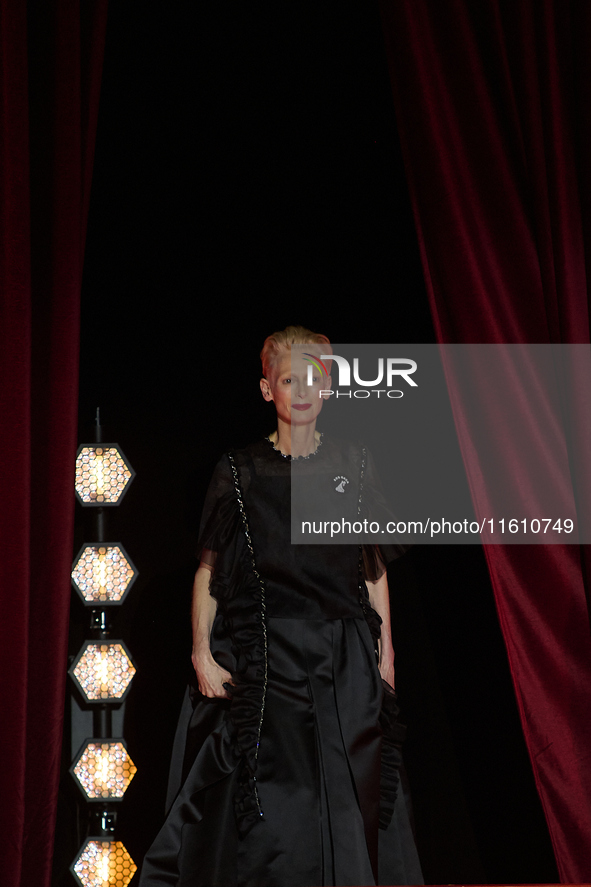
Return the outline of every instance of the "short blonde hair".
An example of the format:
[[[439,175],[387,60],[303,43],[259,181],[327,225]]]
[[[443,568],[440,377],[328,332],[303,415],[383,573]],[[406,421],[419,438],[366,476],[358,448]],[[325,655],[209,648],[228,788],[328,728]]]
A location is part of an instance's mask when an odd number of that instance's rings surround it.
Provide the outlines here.
[[[314,332],[300,325],[290,325],[283,330],[272,334],[266,338],[260,355],[262,363],[263,376],[267,378],[269,373],[281,352],[289,349],[289,345],[319,344],[327,346],[326,350],[331,354],[330,341],[326,336]]]

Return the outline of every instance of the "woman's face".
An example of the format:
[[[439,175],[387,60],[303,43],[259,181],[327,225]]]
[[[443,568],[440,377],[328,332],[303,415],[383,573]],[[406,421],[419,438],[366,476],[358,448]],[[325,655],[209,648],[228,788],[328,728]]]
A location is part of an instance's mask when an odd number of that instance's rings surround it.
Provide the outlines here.
[[[308,368],[310,364],[300,354],[284,351],[280,355],[271,370],[269,379],[261,379],[261,390],[266,401],[274,401],[278,418],[291,425],[305,425],[315,422],[324,401],[329,395],[322,395],[320,391],[330,389],[331,378],[319,373],[313,366],[312,384],[308,384]]]

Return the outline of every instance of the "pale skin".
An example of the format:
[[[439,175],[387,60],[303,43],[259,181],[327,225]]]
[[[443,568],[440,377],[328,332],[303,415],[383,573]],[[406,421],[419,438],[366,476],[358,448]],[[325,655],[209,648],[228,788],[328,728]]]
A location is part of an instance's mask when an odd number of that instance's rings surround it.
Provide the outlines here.
[[[274,403],[277,411],[277,429],[270,437],[276,447],[284,453],[295,456],[307,456],[317,448],[319,437],[316,427],[316,420],[326,396],[319,396],[319,390],[332,388],[330,376],[315,377],[312,385],[308,385],[308,363],[301,358],[292,361],[290,350],[281,353],[266,378],[261,378],[260,385],[263,398]],[[197,676],[200,693],[209,698],[228,698],[229,694],[223,685],[232,683],[232,676],[214,660],[210,648],[210,637],[217,606],[215,599],[210,594],[211,568],[202,561],[196,573],[193,588],[192,619],[193,641],[192,662]],[[395,679],[394,664],[394,653],[391,634],[389,596],[386,572],[376,582],[366,581],[371,605],[382,619],[378,666],[381,677],[393,688]],[[317,346],[310,345],[308,351],[322,353]]]

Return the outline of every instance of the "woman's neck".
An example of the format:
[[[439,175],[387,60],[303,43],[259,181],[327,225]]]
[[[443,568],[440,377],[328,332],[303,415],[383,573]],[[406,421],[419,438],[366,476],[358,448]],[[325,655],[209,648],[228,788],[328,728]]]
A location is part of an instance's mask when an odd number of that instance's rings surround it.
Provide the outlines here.
[[[315,425],[295,426],[288,424],[278,420],[278,429],[268,436],[278,450],[287,455],[294,457],[307,456],[316,451],[320,438],[320,433],[315,430]]]

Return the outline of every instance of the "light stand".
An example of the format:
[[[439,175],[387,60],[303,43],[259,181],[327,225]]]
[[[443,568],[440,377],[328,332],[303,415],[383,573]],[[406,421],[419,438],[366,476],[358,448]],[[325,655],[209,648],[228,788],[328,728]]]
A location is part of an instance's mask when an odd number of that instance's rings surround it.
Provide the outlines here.
[[[72,582],[85,606],[90,608],[89,635],[68,671],[78,691],[92,711],[92,737],[85,739],[69,770],[87,802],[87,837],[70,869],[78,884],[87,887],[100,883],[102,887],[127,887],[137,868],[123,844],[115,839],[117,827],[117,812],[114,805],[121,802],[136,771],[122,736],[113,736],[113,709],[121,709],[135,673],[135,667],[123,642],[112,637],[111,608],[122,604],[138,572],[120,544],[107,542],[107,509],[119,505],[135,475],[118,444],[102,442],[100,415],[97,408],[94,443],[79,446],[76,461],[76,497],[81,506],[95,508],[94,541],[84,544],[73,564]]]

